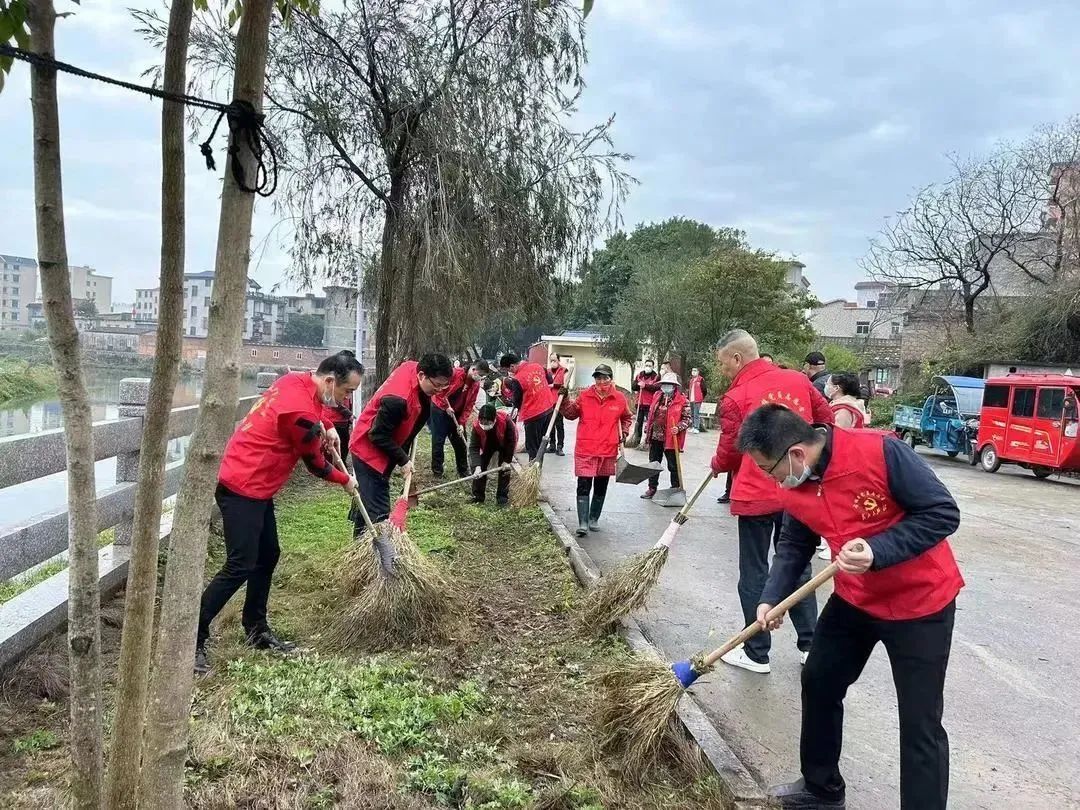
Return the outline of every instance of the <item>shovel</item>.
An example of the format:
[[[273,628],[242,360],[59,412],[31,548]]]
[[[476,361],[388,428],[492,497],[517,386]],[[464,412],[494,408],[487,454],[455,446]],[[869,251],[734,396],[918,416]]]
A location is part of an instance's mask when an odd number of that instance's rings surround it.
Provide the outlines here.
[[[411,508],[419,504],[419,495],[428,494],[458,484],[462,484],[497,473],[513,469],[513,464],[507,463],[499,466],[450,481],[431,486],[413,493],[410,493],[408,497],[409,507]]]
[[[644,464],[635,464],[627,459],[622,445],[620,445],[617,458],[615,479],[617,483],[624,483],[636,485],[662,472],[662,465],[658,462],[648,462]],[[621,422],[619,426],[620,438],[622,437]]]
[[[681,460],[681,454],[677,437],[676,436],[674,451],[676,463],[676,470],[679,478],[680,486],[657,491],[652,500],[652,502],[663,507],[669,507],[682,508],[686,503],[686,495],[685,491],[681,485],[683,481],[683,474]]]

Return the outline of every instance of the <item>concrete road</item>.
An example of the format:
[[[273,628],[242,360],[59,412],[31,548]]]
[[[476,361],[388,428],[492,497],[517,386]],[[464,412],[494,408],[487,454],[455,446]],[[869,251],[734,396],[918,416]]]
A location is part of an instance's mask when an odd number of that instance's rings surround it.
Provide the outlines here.
[[[1080,486],[1071,480],[1036,480],[1029,472],[1005,467],[995,475],[927,451],[925,457],[953,493],[962,511],[962,526],[952,542],[967,584],[960,596],[946,694],[945,725],[951,740],[951,808],[1080,808],[1080,544]],[[717,501],[724,483],[718,478],[701,499],[676,541],[649,611],[638,616],[644,630],[670,660],[715,647],[742,627],[737,592],[737,539],[735,519]],[[742,761],[767,784],[798,777],[799,661],[790,622],[774,635],[771,675],[757,675],[723,665],[693,690]],[[848,692],[843,767],[851,810],[898,808],[899,756],[895,694],[884,649],[879,645],[859,682]],[[648,549],[659,537],[675,512],[638,499],[644,488],[612,483],[600,530],[581,542],[602,570],[609,570],[629,555]],[[573,461],[574,423],[567,422],[567,456],[545,458],[544,485],[545,496],[570,528],[575,527]],[[688,489],[701,481],[718,434],[690,435],[684,460]]]

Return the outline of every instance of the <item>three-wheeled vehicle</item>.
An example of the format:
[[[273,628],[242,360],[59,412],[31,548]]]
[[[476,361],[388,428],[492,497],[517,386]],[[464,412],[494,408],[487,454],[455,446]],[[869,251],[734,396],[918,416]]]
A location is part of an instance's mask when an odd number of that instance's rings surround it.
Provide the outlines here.
[[[1036,477],[1045,478],[1056,472],[1080,471],[1080,414],[1077,409],[1080,396],[1080,377],[1054,374],[1011,374],[1005,377],[990,378],[986,382],[980,426],[976,442],[976,453],[982,468],[988,472],[996,472],[1003,463],[1014,463],[1031,470]]]
[[[978,432],[978,421],[984,386],[984,379],[955,376],[933,377],[934,393],[926,399],[922,407],[910,406],[897,406],[894,416],[894,429],[897,435],[912,447],[921,444],[946,452],[948,456],[954,457],[961,453],[970,453],[973,439]]]

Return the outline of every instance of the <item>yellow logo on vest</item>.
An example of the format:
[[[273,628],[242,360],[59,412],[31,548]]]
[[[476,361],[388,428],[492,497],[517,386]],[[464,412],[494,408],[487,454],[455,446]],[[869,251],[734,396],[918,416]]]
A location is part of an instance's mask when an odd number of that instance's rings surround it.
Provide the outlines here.
[[[770,392],[763,396],[760,403],[761,405],[772,404],[779,404],[802,415],[806,415],[806,408],[804,403],[798,395],[793,395],[792,393],[778,390],[774,392]]]
[[[855,498],[854,505],[855,510],[862,520],[866,521],[885,513],[887,506],[887,501],[886,496],[878,492],[866,490],[858,493]]]

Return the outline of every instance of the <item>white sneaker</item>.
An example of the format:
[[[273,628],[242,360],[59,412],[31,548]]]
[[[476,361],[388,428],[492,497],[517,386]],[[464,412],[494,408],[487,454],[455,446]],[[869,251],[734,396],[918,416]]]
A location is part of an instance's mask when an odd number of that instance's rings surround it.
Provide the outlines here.
[[[700,432],[700,430],[696,428],[692,428],[691,432],[695,434],[699,434]]]
[[[805,665],[810,651],[800,651],[800,656],[801,664]]]
[[[820,539],[817,548],[818,551],[827,550],[829,547],[827,543],[824,539]]]
[[[744,669],[759,674],[768,674],[771,670],[770,663],[759,663],[752,660],[748,657],[741,646],[723,655],[721,660],[730,665]]]
[[[817,556],[820,560],[831,561],[832,559],[832,553],[831,549],[827,545],[823,549],[819,549]]]

